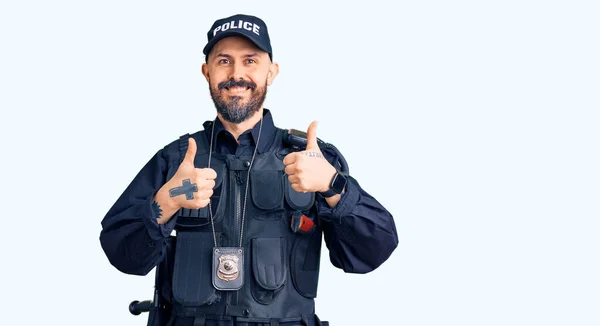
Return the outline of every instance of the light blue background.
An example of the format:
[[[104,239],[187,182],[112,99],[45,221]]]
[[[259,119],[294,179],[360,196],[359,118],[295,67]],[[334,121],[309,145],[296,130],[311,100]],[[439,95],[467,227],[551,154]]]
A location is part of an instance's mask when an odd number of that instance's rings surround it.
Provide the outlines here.
[[[349,161],[351,174],[395,216],[400,238],[399,248],[381,268],[367,275],[348,275],[332,267],[324,251],[317,306],[318,314],[335,325],[600,325],[600,288],[599,129],[600,90],[599,5],[593,1],[363,1],[359,3],[324,1],[279,2],[235,1],[5,1],[0,4],[0,91],[2,158],[1,316],[3,325],[145,325],[145,317],[132,317],[126,309],[131,300],[151,299],[153,278],[124,275],[110,265],[99,246],[100,220],[143,165],[159,148],[216,116],[200,66],[207,32],[215,19],[238,13],[256,14],[267,22],[280,72],[268,94],[267,103],[279,127],[305,129],[313,119],[319,120],[318,137],[335,144]]]

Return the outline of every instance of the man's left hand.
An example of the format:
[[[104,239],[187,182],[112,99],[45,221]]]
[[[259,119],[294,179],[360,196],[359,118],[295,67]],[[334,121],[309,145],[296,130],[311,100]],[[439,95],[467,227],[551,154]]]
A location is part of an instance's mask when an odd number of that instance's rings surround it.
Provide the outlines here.
[[[283,163],[285,166],[285,172],[288,176],[288,179],[291,183],[293,189],[299,192],[322,192],[328,190],[332,179],[336,172],[335,168],[325,159],[318,145],[316,132],[318,121],[313,121],[308,128],[307,133],[307,145],[305,151],[290,153],[284,158]]]

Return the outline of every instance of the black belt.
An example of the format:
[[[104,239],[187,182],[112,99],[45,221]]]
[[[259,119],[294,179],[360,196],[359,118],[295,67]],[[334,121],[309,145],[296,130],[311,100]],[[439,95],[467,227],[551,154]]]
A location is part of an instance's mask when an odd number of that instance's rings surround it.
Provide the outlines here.
[[[215,320],[232,321],[232,325],[234,321],[244,322],[268,324],[271,326],[275,326],[298,325],[298,322],[302,322],[303,325],[308,326],[329,326],[328,321],[321,321],[316,314],[304,315],[298,318],[288,318],[284,319],[270,318],[257,318],[227,315],[207,314],[204,310],[200,312],[198,308],[186,307],[175,305],[174,304],[172,317],[179,317],[194,318],[193,326],[206,326],[206,320]]]

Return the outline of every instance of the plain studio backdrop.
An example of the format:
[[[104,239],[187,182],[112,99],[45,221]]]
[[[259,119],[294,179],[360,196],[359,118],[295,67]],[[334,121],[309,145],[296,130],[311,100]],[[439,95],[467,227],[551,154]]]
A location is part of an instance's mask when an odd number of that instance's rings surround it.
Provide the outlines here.
[[[216,19],[239,13],[255,14],[267,21],[280,74],[269,90],[266,103],[279,127],[305,130],[312,120],[319,120],[318,137],[337,146],[349,161],[351,174],[394,215],[400,242],[397,250],[377,271],[363,275],[348,275],[332,266],[324,248],[316,312],[334,325],[600,325],[599,119],[600,99],[599,7],[596,1],[519,1],[508,1],[316,2],[152,1],[3,1],[0,7],[0,83],[3,235],[1,239],[1,325],[146,325],[146,316],[132,317],[126,309],[130,301],[152,298],[153,272],[145,277],[123,274],[110,265],[99,244],[100,221],[131,180],[156,151],[183,134],[195,131],[217,115],[200,69],[208,29]]]

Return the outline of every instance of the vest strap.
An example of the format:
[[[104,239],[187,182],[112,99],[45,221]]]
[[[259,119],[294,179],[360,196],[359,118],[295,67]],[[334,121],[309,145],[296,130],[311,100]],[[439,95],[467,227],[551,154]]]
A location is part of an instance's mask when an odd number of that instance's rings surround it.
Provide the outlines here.
[[[197,151],[196,155],[203,155],[208,153],[209,149],[209,143],[206,136],[206,130],[202,130],[195,134],[198,136],[193,138],[196,140],[197,147]],[[188,149],[189,143],[188,139],[192,136],[188,133],[187,133],[179,137],[179,142],[180,160],[178,161],[182,162]]]
[[[180,156],[180,160],[178,161],[182,162],[184,158],[188,148],[188,139],[190,136],[189,132],[179,137],[179,144]]]

